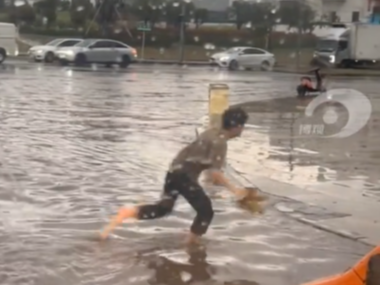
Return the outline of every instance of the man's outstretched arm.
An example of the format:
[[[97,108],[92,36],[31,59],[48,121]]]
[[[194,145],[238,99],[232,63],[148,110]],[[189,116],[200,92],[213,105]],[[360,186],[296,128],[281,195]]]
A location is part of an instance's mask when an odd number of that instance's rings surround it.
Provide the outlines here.
[[[213,181],[214,181],[219,185],[223,186],[229,190],[231,192],[238,198],[243,198],[246,196],[247,192],[247,190],[245,189],[241,189],[232,184],[229,180],[224,174],[221,170],[217,169],[212,169],[211,171],[210,169],[210,174],[212,177]]]

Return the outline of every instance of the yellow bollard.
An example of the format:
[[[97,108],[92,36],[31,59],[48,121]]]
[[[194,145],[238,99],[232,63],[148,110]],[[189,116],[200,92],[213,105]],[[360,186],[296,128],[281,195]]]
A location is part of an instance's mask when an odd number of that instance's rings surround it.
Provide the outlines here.
[[[209,121],[208,128],[221,128],[221,118],[224,111],[229,108],[229,89],[228,85],[224,84],[210,84],[209,87]],[[211,177],[211,176],[206,170],[204,174],[205,181],[210,182],[216,184]]]
[[[209,127],[217,128],[221,128],[221,117],[224,111],[229,108],[229,89],[228,85],[224,84],[210,84],[209,87]]]

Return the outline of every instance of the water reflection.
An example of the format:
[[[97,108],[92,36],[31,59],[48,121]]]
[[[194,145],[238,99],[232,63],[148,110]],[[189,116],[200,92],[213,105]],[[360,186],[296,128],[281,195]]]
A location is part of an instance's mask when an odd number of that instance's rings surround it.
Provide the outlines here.
[[[144,262],[148,268],[153,270],[153,277],[147,281],[151,285],[174,285],[197,284],[208,284],[239,285],[259,285],[259,283],[253,281],[243,280],[227,281],[227,282],[215,280],[215,276],[217,268],[207,262],[207,248],[204,246],[191,246],[186,249],[187,259],[183,262],[176,261],[163,255],[158,256],[144,256],[144,253],[140,253],[138,258],[139,262]],[[154,252],[159,250],[159,248],[151,250]]]
[[[207,253],[198,249],[186,257],[184,262],[175,259],[176,255],[184,255],[183,249],[171,248],[176,234],[188,229],[194,215],[193,210],[180,199],[174,214],[160,221],[125,224],[116,231],[114,238],[102,248],[82,239],[95,234],[121,205],[153,201],[159,196],[163,175],[174,154],[185,142],[194,138],[194,128],[207,110],[207,83],[220,81],[219,73],[211,73],[206,69],[174,69],[149,66],[136,70],[136,75],[129,72],[112,75],[100,72],[79,72],[75,69],[71,75],[62,69],[20,70],[18,74],[0,73],[2,90],[0,138],[2,143],[0,178],[0,241],[0,278],[8,285],[41,284],[92,284],[96,285],[123,284],[145,284],[152,270],[158,283],[193,284],[255,284],[237,279],[256,280],[262,285],[279,284],[291,285],[336,272],[352,264],[368,248],[305,226],[287,218],[273,209],[268,209],[264,215],[252,215],[238,208],[231,199],[214,199],[215,219],[208,235]],[[238,73],[226,73],[222,80],[228,83],[233,91],[232,101],[247,101],[252,99],[251,91],[257,88],[258,99],[266,96],[275,97],[290,86],[286,78],[266,74],[255,77]],[[248,141],[241,140],[242,148],[238,151],[232,147],[230,151],[251,161],[259,161],[258,173],[266,171],[261,166],[278,160],[265,158],[263,146],[268,146],[272,154],[285,155],[289,150],[276,148],[272,135],[251,136],[248,131],[244,136]],[[165,236],[163,243],[171,243],[158,251],[142,254],[138,264],[132,264],[134,254],[148,243],[150,247],[159,243],[155,236]],[[250,148],[258,153],[259,160],[248,156]],[[261,116],[267,126],[274,118]],[[150,264],[150,270],[143,264],[144,260]],[[295,162],[295,169],[302,168]]]
[[[281,98],[246,104],[242,104],[250,113],[250,123],[256,126],[255,130],[268,137],[268,144],[259,146],[254,152],[265,153],[262,162],[270,171],[271,175],[281,180],[292,181],[300,185],[307,185],[324,182],[338,182],[350,187],[365,188],[363,194],[371,196],[375,195],[380,198],[378,174],[380,170],[377,133],[380,107],[380,98],[371,98],[373,107],[373,113],[366,125],[357,132],[346,138],[324,138],[327,136],[338,133],[346,126],[350,115],[345,107],[338,104],[326,104],[317,109],[311,117],[305,117],[304,112],[310,100],[299,100],[295,98]],[[249,136],[258,143],[264,142],[263,138],[258,139],[252,132]],[[334,112],[334,118],[331,118],[330,114]],[[328,119],[335,119],[331,124]]]

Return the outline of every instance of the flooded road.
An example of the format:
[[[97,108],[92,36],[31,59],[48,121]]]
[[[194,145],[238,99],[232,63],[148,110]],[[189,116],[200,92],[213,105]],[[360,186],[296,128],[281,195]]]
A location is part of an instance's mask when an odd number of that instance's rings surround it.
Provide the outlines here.
[[[1,114],[0,137],[1,142],[0,193],[0,282],[7,285],[94,284],[98,285],[139,284],[159,285],[200,284],[293,285],[346,269],[368,251],[368,247],[313,228],[288,218],[270,207],[264,215],[254,217],[240,210],[228,199],[214,200],[215,216],[211,229],[205,238],[204,247],[185,250],[181,243],[194,215],[193,211],[181,198],[172,216],[156,221],[127,223],[117,231],[111,240],[101,244],[93,239],[120,205],[154,201],[159,195],[167,165],[182,145],[194,137],[199,120],[207,111],[208,83],[223,82],[229,84],[234,103],[291,96],[295,77],[265,73],[231,73],[210,69],[166,67],[155,66],[133,67],[129,71],[95,70],[81,71],[65,68],[24,66],[2,70],[0,74],[1,96]],[[264,135],[260,135],[251,142],[260,142]],[[247,136],[253,136],[252,130],[247,132]]]
[[[358,103],[350,110],[338,104],[328,105],[323,105],[309,118],[305,118],[305,108],[311,100],[300,101],[294,98],[279,98],[264,100],[243,104],[250,114],[250,122],[254,130],[246,134],[245,139],[254,143],[246,150],[251,156],[259,159],[252,161],[261,172],[265,172],[277,180],[294,183],[298,185],[329,185],[333,187],[337,185],[345,187],[349,190],[360,191],[363,196],[380,202],[380,182],[378,174],[380,170],[380,151],[378,134],[380,129],[380,104],[379,83],[375,80],[365,79],[340,78],[329,81],[329,89],[350,88],[360,91],[368,98],[372,109],[369,119],[365,119],[365,114],[360,113],[363,107],[364,102]],[[340,138],[326,138],[326,136],[337,134],[345,128],[355,128],[363,117],[366,121],[363,127],[348,137]],[[355,124],[350,127],[347,123],[351,116]],[[332,122],[328,122],[330,113],[333,117]],[[306,132],[308,126],[310,133]]]

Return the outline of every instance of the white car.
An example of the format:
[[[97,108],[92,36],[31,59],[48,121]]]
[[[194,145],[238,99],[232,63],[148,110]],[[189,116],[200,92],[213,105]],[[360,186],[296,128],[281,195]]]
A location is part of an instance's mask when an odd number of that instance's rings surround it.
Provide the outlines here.
[[[116,64],[123,68],[127,67],[132,63],[137,62],[137,51],[133,47],[118,41],[107,39],[87,39],[74,46],[62,48],[57,52],[57,57],[61,65],[74,64],[77,66],[84,66],[90,64],[102,64],[109,66]]]
[[[70,38],[65,38],[63,39],[56,39],[47,43],[44,45],[40,45],[31,47],[28,52],[29,57],[33,59],[34,61],[38,62],[43,61],[47,62],[51,62],[55,61],[56,53],[60,48],[65,47],[70,47],[75,45],[84,40],[80,39]]]
[[[262,70],[270,70],[274,65],[276,61],[274,54],[262,49],[253,47],[234,47],[222,52],[214,54],[210,57],[210,61],[212,64],[216,64],[222,67],[228,68],[231,70],[236,70],[241,67],[246,69],[259,68]]]

